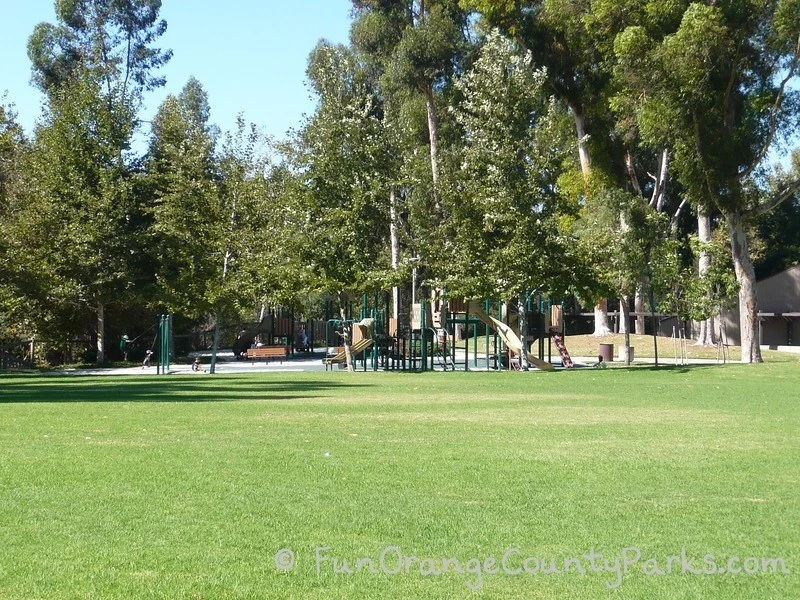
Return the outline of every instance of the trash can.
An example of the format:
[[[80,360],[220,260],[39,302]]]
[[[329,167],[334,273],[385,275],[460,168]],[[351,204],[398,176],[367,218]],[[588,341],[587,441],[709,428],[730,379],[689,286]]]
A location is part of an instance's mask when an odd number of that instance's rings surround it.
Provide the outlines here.
[[[599,344],[599,356],[606,362],[613,362],[614,358],[614,344]]]
[[[625,362],[626,358],[625,346],[621,346],[619,352],[619,357],[620,361]],[[634,353],[635,347],[631,346],[630,349],[630,362],[634,362]]]

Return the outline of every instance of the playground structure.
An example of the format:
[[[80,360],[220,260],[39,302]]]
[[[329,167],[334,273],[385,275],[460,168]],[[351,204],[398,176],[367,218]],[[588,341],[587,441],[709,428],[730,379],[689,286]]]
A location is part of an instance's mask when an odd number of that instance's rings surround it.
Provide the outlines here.
[[[400,319],[389,316],[390,299],[388,294],[363,294],[359,319],[329,319],[326,324],[326,342],[327,354],[323,361],[326,367],[338,364],[343,368],[347,357],[341,344],[345,325],[352,329],[351,352],[355,368],[366,370],[408,371],[449,370],[475,370],[526,369],[530,366],[545,371],[555,371],[552,361],[552,346],[556,345],[563,367],[572,368],[574,364],[564,343],[561,307],[531,293],[524,308],[526,328],[524,343],[513,329],[519,322],[518,308],[501,302],[484,301],[480,303],[441,298],[413,303],[408,325],[404,325]],[[482,337],[483,343],[480,353],[478,347]]]
[[[361,370],[414,371],[526,370],[530,367],[549,372],[555,370],[552,360],[553,344],[557,347],[563,367],[570,368],[574,366],[563,342],[563,320],[560,306],[533,294],[527,294],[522,316],[518,304],[487,300],[481,302],[446,298],[442,295],[411,304],[409,319],[393,316],[391,295],[387,293],[362,294],[359,302],[350,302],[345,308],[345,318],[333,318],[333,303],[325,302],[325,319],[296,318],[292,311],[280,307],[265,311],[260,322],[235,326],[238,333],[232,345],[234,356],[239,359],[268,359],[274,356],[255,356],[258,350],[281,349],[281,359],[291,360],[293,356],[314,355],[314,349],[324,351],[322,361],[326,368],[346,367],[347,356],[343,344],[345,326],[350,328],[350,352],[354,368]],[[155,366],[158,373],[167,373],[174,349],[171,315],[159,315],[155,324],[133,341],[155,329],[150,366]],[[520,321],[525,331],[518,333]]]
[[[374,342],[372,331],[375,322],[375,318],[365,318],[360,321],[352,324],[355,326],[350,329],[353,333],[357,332],[358,339],[351,344],[350,348],[351,356],[355,357],[366,352],[373,346]],[[335,347],[332,355],[325,358],[323,362],[327,367],[336,364],[344,367],[347,357],[347,351],[343,348]]]

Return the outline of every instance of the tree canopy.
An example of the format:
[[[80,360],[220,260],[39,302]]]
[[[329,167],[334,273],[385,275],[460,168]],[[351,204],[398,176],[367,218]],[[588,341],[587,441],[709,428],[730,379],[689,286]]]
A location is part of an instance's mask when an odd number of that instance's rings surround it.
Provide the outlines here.
[[[145,95],[166,83],[161,70],[173,53],[157,45],[166,28],[159,0],[58,0],[55,22],[38,24],[27,42],[34,84],[46,94],[37,129],[25,136],[9,103],[0,101],[0,332],[48,339],[52,345],[93,344],[87,357],[105,360],[107,340],[144,314],[175,312],[198,328],[240,323],[276,304],[301,309],[311,296],[334,299],[344,322],[349,299],[394,286],[395,315],[404,314],[412,269],[424,294],[442,288],[450,296],[523,302],[530,291],[595,304],[599,298],[619,297],[626,316],[630,298],[650,290],[654,305],[683,316],[706,318],[731,294],[731,274],[736,274],[743,335],[742,361],[760,361],[755,277],[797,262],[799,165],[772,168],[770,158],[794,145],[800,118],[800,17],[797,0],[661,1],[354,0],[350,44],[318,43],[309,56],[306,78],[317,102],[313,112],[284,140],[272,140],[241,114],[234,131],[222,132],[211,122],[211,102],[201,82],[191,77],[180,92],[166,96],[145,131],[141,115]],[[148,136],[144,149],[134,142],[141,132]],[[598,323],[607,321],[600,302]]]

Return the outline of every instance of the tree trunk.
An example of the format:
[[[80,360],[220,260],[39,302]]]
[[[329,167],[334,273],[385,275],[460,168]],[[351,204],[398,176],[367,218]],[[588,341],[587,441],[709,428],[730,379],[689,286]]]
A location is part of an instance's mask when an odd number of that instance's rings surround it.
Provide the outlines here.
[[[654,353],[654,363],[657,368],[659,366],[658,343],[658,335],[660,327],[656,311],[656,305],[653,287],[651,283],[648,286],[648,292],[653,331],[652,330]],[[648,282],[652,282],[652,273],[650,265],[650,257],[649,252],[646,257],[647,271],[646,277]]]
[[[351,344],[352,337],[350,325],[347,323],[346,306],[345,298],[343,293],[339,292],[340,317],[342,322],[342,337],[345,353],[345,359],[348,372],[355,372]]]
[[[716,344],[715,340],[716,338],[714,330],[715,324],[715,316],[712,316],[707,319],[701,320],[699,324],[698,338],[696,344],[698,346],[715,346]]]
[[[634,167],[632,155],[631,156],[630,151],[625,151],[625,167],[632,190],[636,195],[641,196],[642,194],[642,190]]]
[[[529,368],[526,351],[527,349],[527,332],[526,309],[526,294],[521,292],[518,298],[518,321],[519,337],[522,343],[522,351],[519,356],[519,362],[521,370],[527,371]]]
[[[398,230],[398,216],[396,190],[391,186],[390,193],[390,230],[391,258],[392,270],[398,271],[400,260],[400,254]],[[393,309],[392,313],[395,320],[398,322],[400,312],[399,308],[400,300],[400,292],[399,288],[396,284],[392,289],[393,301]]]
[[[214,374],[216,369],[217,357],[219,345],[220,330],[219,317],[219,312],[215,310],[214,318],[215,322],[212,346],[212,352],[209,370],[209,374]]]
[[[209,371],[210,374],[215,374],[215,370],[217,361],[217,355],[219,347],[219,308],[215,308],[215,326],[212,350],[212,354]],[[229,262],[232,256],[231,244],[229,239],[227,248],[224,255],[223,264],[223,268],[221,280],[223,287],[226,280],[228,270]],[[233,204],[229,223],[230,235],[232,238],[236,217],[236,208],[238,198],[236,192],[233,195]]]
[[[699,259],[698,274],[701,280],[706,277],[711,266],[711,256],[705,245],[711,242],[712,232],[711,219],[702,206],[698,206],[697,212],[698,220],[698,235],[701,246]],[[715,316],[713,314],[708,318],[699,322],[700,329],[696,345],[715,346],[714,325]]]
[[[99,301],[97,309],[97,363],[100,364],[104,363],[106,358],[105,351],[105,325],[104,304]]]
[[[625,364],[630,366],[630,328],[629,323],[630,317],[629,302],[630,298],[628,296],[624,296],[620,299],[621,321],[624,325],[621,329],[625,336]]]
[[[590,175],[591,163],[588,142],[586,138],[586,122],[585,117],[578,109],[573,106],[571,108],[575,122],[578,142],[578,150],[581,169],[585,179],[588,181]]]
[[[578,107],[571,105],[570,108],[572,112],[575,123],[578,142],[578,150],[581,167],[585,182],[588,184],[591,172],[591,162],[586,129],[586,117]],[[597,303],[594,309],[595,327],[593,335],[600,337],[611,334],[611,330],[608,323],[607,304],[607,299],[603,299]]]
[[[669,157],[668,149],[663,149],[660,165],[659,174],[655,181],[655,185],[651,199],[650,206],[656,209],[659,213],[663,211],[666,199],[666,182],[668,173]]]
[[[733,213],[725,213],[724,215],[728,224],[731,238],[731,252],[737,281],[739,285],[739,304],[741,347],[741,363],[758,363],[763,362],[760,347],[760,325],[758,317],[756,283],[754,270],[749,252],[749,247],[745,229],[741,214]]]
[[[595,328],[593,335],[597,337],[605,336],[612,333],[608,324],[608,319],[607,300],[602,298],[595,306],[594,311]]]
[[[635,329],[635,333],[638,335],[645,335],[646,326],[645,309],[646,311],[645,291],[646,280],[644,279],[638,283],[635,294],[634,305],[634,310],[636,314]]]
[[[431,171],[432,179],[434,207],[437,216],[441,215],[441,208],[438,195],[439,185],[438,136],[438,121],[435,110],[435,101],[432,87],[428,85],[424,87],[424,94],[426,99],[430,152]]]
[[[630,311],[629,306],[630,296],[622,296],[620,299],[620,311],[618,332],[626,335],[630,335]]]

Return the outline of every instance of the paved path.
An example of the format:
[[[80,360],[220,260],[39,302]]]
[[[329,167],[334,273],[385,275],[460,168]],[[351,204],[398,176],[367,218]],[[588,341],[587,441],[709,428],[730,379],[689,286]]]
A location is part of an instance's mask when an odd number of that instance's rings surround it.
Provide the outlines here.
[[[216,368],[216,374],[229,374],[263,372],[326,371],[320,354],[291,358],[282,362],[276,361],[252,361],[234,359],[232,352],[228,350],[219,353]],[[126,375],[130,376],[147,375],[155,375],[157,371],[156,367],[142,368],[140,364],[125,368],[98,368],[57,370],[51,373],[66,375]],[[169,374],[201,376],[208,373],[211,353],[198,353],[203,361],[202,372],[193,372],[190,364],[170,364]],[[572,357],[578,368],[592,366],[596,361],[596,357]],[[716,359],[692,359],[684,364],[719,364]],[[470,355],[470,370],[485,370],[485,356],[479,355],[478,367],[474,367]],[[675,359],[662,357],[659,363],[664,366],[679,364]],[[637,358],[633,364],[654,364],[654,358]],[[554,357],[552,362],[557,368],[561,368],[560,359]],[[623,366],[622,361],[613,361],[613,366]],[[434,369],[441,370],[441,366],[437,364]],[[463,370],[463,361],[461,367],[456,370]]]

